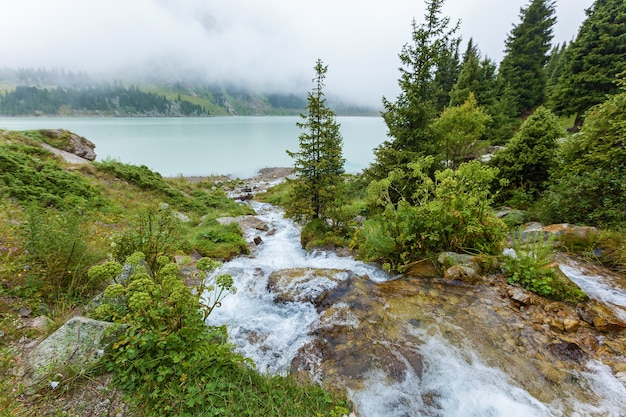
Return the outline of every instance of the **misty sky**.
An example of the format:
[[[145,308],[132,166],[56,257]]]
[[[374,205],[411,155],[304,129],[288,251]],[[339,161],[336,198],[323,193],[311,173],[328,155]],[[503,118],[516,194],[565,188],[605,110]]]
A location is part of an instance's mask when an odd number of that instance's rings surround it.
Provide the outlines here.
[[[0,66],[57,68],[86,71],[91,74],[120,71],[128,75],[138,70],[194,73],[212,80],[230,80],[246,83],[264,90],[275,88],[285,91],[310,90],[315,60],[320,57],[329,67],[326,92],[351,98],[363,104],[378,105],[382,96],[393,98],[397,95],[398,55],[403,45],[410,41],[412,17],[422,22],[425,2],[418,0],[88,0],[0,0]],[[461,52],[471,36],[482,52],[499,63],[503,55],[504,42],[513,25],[520,23],[519,10],[531,0],[446,0],[443,13],[454,20],[461,19],[460,34],[463,38]],[[593,0],[556,0],[558,24],[554,28],[554,42],[571,41],[585,17],[584,10],[592,5]]]

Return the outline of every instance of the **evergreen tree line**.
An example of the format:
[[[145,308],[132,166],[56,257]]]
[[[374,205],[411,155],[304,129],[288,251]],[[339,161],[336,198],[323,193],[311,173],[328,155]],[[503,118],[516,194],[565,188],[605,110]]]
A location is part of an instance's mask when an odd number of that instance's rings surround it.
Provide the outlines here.
[[[0,95],[0,114],[13,116],[39,114],[53,115],[70,114],[104,114],[127,115],[144,115],[149,114],[162,115],[204,116],[209,114],[203,106],[184,100],[169,100],[164,95],[141,91],[138,87],[104,86],[84,88],[43,88],[31,86],[18,86],[13,90]]]

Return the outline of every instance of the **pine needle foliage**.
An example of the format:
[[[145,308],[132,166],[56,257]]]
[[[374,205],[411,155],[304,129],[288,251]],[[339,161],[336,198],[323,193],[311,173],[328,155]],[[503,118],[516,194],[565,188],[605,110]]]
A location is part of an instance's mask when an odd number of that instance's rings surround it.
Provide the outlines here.
[[[319,58],[314,68],[316,76],[313,80],[314,86],[307,98],[306,114],[301,114],[302,122],[297,123],[298,127],[305,131],[299,136],[299,151],[295,152],[287,151],[288,155],[294,159],[294,172],[296,176],[290,196],[290,202],[287,213],[290,217],[303,220],[326,219],[329,215],[329,211],[335,203],[338,187],[342,180],[345,160],[342,154],[342,137],[340,133],[340,126],[336,121],[335,113],[327,105],[323,90],[325,86],[324,82],[328,67]]]

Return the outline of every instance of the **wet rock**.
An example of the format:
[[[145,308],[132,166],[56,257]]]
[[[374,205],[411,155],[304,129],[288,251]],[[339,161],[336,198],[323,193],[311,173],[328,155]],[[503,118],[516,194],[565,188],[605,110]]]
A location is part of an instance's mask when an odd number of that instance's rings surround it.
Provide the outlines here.
[[[564,319],[563,322],[563,326],[565,331],[569,333],[572,333],[577,332],[580,326],[580,322],[579,320],[569,319]]]
[[[417,262],[410,266],[404,273],[405,275],[415,277],[435,277],[440,276],[440,272],[436,266],[429,262]]]
[[[582,305],[578,305],[577,312],[580,319],[595,327],[598,331],[605,332],[618,332],[626,329],[626,322],[616,317],[615,313],[606,306],[592,301]]]
[[[301,268],[291,268],[272,272],[268,278],[267,288],[275,295],[275,302],[310,302],[317,306],[321,305],[331,291],[336,290],[346,289],[355,276],[353,272],[347,270],[329,269]]]
[[[456,280],[464,282],[470,284],[474,284],[480,281],[480,277],[476,270],[469,266],[465,265],[454,265],[446,270],[444,273],[444,279],[451,280]]]
[[[590,234],[598,233],[598,229],[594,227],[586,226],[578,226],[564,223],[562,224],[554,224],[542,227],[542,231],[558,236],[565,234],[574,234],[580,236],[586,236]]]
[[[263,242],[262,238],[260,236],[256,236],[253,240],[254,244],[258,246],[259,245]]]
[[[561,332],[565,330],[563,322],[557,319],[550,319],[548,325],[549,323],[549,326],[552,331]]]
[[[229,217],[225,217],[217,218],[216,220],[219,224],[226,225],[230,224],[234,222],[238,224],[244,232],[248,230],[268,231],[269,229],[268,225],[255,216],[251,215],[245,215],[247,216]]]
[[[531,296],[529,292],[521,288],[514,288],[510,290],[509,291],[509,295],[511,299],[518,302],[523,305],[527,305],[531,304],[531,300],[532,300]]]
[[[553,354],[561,360],[565,360],[572,361],[581,362],[584,358],[586,354],[578,344],[571,342],[559,342],[547,346],[549,352]]]

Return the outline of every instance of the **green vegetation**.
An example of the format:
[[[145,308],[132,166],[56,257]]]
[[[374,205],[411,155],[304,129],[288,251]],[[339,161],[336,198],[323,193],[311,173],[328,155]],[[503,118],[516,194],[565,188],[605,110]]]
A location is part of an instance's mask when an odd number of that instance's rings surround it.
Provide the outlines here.
[[[81,309],[98,292],[104,291],[104,303],[93,313],[95,317],[111,320],[130,326],[106,358],[104,365],[77,376],[68,369],[63,383],[77,386],[104,371],[113,372],[115,384],[125,390],[138,415],[276,415],[337,417],[348,411],[340,397],[330,394],[317,385],[305,385],[285,377],[269,377],[258,374],[250,361],[234,353],[223,328],[207,329],[203,321],[223,298],[235,290],[230,276],[220,275],[212,285],[193,290],[184,284],[176,264],[170,262],[171,255],[196,253],[227,260],[248,250],[238,224],[220,225],[215,218],[253,213],[249,206],[235,203],[227,198],[219,183],[207,180],[192,184],[182,178],[166,179],[146,168],[109,161],[80,167],[70,166],[39,146],[41,135],[37,132],[2,132],[0,139],[2,169],[0,187],[0,303],[0,371],[8,372],[16,355],[8,347],[23,335],[16,312],[26,307],[35,315],[45,314],[60,324],[74,311]],[[2,378],[0,402],[3,411],[20,415],[41,404],[50,394],[27,395],[11,378]],[[121,262],[127,261],[136,267],[129,281],[104,288],[121,272]],[[206,258],[198,262],[198,268],[205,273],[220,264]],[[206,304],[199,301],[202,294],[206,295]]]
[[[328,69],[319,59],[315,66],[314,88],[308,95],[307,113],[300,116],[304,120],[296,125],[305,131],[299,137],[299,151],[295,152],[286,151],[294,160],[294,172],[297,178],[293,181],[287,214],[297,219],[312,220],[319,219],[323,221],[329,218],[330,207],[335,206],[339,190],[338,184],[344,171],[344,164],[345,160],[342,155],[342,138],[339,131],[340,125],[336,122],[334,112],[327,107],[323,91],[325,75]]]
[[[506,274],[509,284],[519,284],[526,289],[539,295],[559,300],[564,300],[574,304],[584,299],[586,295],[572,282],[557,271],[553,258],[554,235],[544,236],[543,232],[531,233],[523,238],[523,231],[513,234],[513,245],[514,255],[504,256]]]
[[[562,53],[559,72],[555,75],[559,77],[551,91],[551,100],[554,111],[560,115],[576,115],[574,127],[578,128],[582,125],[585,112],[592,107],[605,101],[608,95],[619,94],[619,89],[616,81],[626,70],[626,8],[626,3],[620,0],[596,0],[592,6],[587,10],[587,18],[583,23],[574,42],[570,43]]]
[[[618,89],[623,80],[624,10],[623,2],[596,0],[576,41],[546,55],[554,19],[554,2],[533,0],[522,11],[522,23],[513,30],[507,42],[507,56],[496,78],[494,62],[481,58],[478,49],[471,41],[460,64],[455,30],[446,17],[440,17],[443,0],[426,0],[425,24],[412,24],[411,41],[401,51],[400,93],[395,101],[382,100],[389,139],[375,150],[375,160],[362,176],[344,175],[340,128],[326,102],[323,90],[327,67],[317,60],[313,91],[308,95],[299,152],[292,152],[296,177],[258,198],[287,207],[287,214],[303,222],[302,243],[305,248],[350,247],[359,259],[380,263],[386,270],[402,272],[445,251],[482,255],[491,262],[497,257],[506,266],[499,278],[548,298],[576,303],[586,296],[553,266],[555,249],[602,264],[619,272],[626,272],[626,93]],[[206,287],[186,287],[172,256],[198,254],[205,257],[196,263],[203,277],[221,261],[249,251],[237,223],[223,224],[218,218],[252,213],[250,207],[227,199],[221,182],[209,180],[191,183],[183,178],[167,179],[147,168],[110,161],[71,167],[39,145],[44,142],[60,147],[68,140],[64,134],[51,138],[41,131],[1,132],[0,137],[0,352],[0,372],[9,369],[16,355],[5,347],[22,336],[15,312],[23,307],[60,321],[103,290],[103,302],[92,315],[128,326],[106,356],[105,367],[141,415],[251,415],[338,416],[347,412],[341,398],[288,378],[260,376],[248,360],[232,352],[224,328],[205,328],[204,319],[235,289],[230,275],[219,275]],[[137,106],[150,113],[189,99],[191,112],[204,98],[243,111],[216,89],[195,89],[177,83],[173,93],[143,94],[137,87],[118,91],[126,112]],[[528,221],[596,226],[583,234],[566,233],[555,242],[542,233],[526,235],[513,228]],[[0,379],[0,408],[18,413],[30,403],[17,401],[21,389]],[[59,90],[22,89],[23,106],[57,101]],[[109,285],[124,261],[135,269],[127,281]],[[476,159],[488,145],[505,145],[488,164]],[[513,214],[502,221],[495,213],[495,204],[506,204]],[[514,258],[500,255],[508,234],[513,239]],[[562,129],[565,120],[581,126],[581,131],[571,136]],[[296,97],[271,97],[272,102],[298,106]],[[0,103],[11,103],[18,89],[3,92]],[[255,100],[244,92],[230,91],[228,98]]]
[[[287,416],[316,415],[334,416],[348,411],[337,398],[332,397],[318,386],[302,386],[285,377],[264,377],[257,373],[250,361],[232,351],[232,346],[227,343],[225,327],[207,329],[204,321],[212,310],[229,294],[236,291],[231,276],[224,274],[217,276],[212,284],[192,289],[185,285],[179,275],[178,267],[166,257],[159,257],[154,273],[141,266],[142,253],[135,253],[125,261],[136,268],[125,283],[112,284],[104,291],[103,302],[93,313],[94,318],[109,320],[126,325],[126,330],[106,355],[104,367],[114,373],[114,384],[126,392],[139,415],[154,416],[172,416],[219,415],[232,416],[283,415]],[[220,264],[204,257],[197,263],[199,271],[207,273]],[[95,275],[107,275],[106,271],[112,271],[111,277],[122,267],[118,263],[117,268],[97,268]],[[200,299],[206,296],[206,304]]]
[[[435,172],[434,179],[427,175],[434,163],[434,157],[425,157],[409,165],[410,177],[405,179],[403,171],[392,171],[386,179],[372,182],[368,188],[368,202],[380,210],[380,214],[368,219],[355,238],[355,244],[359,250],[359,255],[366,260],[381,262],[385,268],[402,271],[415,262],[435,256],[442,251],[449,251],[498,254],[506,228],[490,209],[491,197],[489,185],[497,176],[497,169],[486,167],[476,161],[461,164],[457,170],[448,169]],[[418,191],[408,200],[403,199],[395,204],[391,197],[391,190],[408,180],[416,184]]]
[[[528,114],[545,102],[545,91],[547,80],[547,75],[544,69],[549,60],[548,52],[550,51],[553,34],[552,29],[557,20],[555,16],[555,2],[551,0],[532,0],[529,5],[521,10],[521,23],[514,26],[505,44],[505,50],[506,54],[500,65],[499,74],[501,86],[510,88],[512,94],[515,99],[517,114]]]
[[[374,150],[376,161],[364,172],[369,180],[382,180],[390,170],[401,169],[417,157],[436,153],[436,144],[428,126],[442,109],[439,103],[443,87],[435,80],[435,76],[440,68],[445,67],[448,58],[455,55],[454,51],[458,45],[458,39],[453,37],[459,25],[450,28],[450,18],[440,16],[444,0],[426,0],[426,11],[423,25],[419,25],[413,20],[412,25],[411,43],[406,44],[399,55],[402,64],[400,77],[398,81],[401,91],[395,102],[383,98],[384,110],[382,114],[389,131],[388,135],[391,139],[386,141]],[[401,197],[407,198],[412,192],[407,190],[408,194],[391,197],[396,201]]]
[[[556,162],[557,139],[563,136],[564,132],[554,114],[545,107],[540,106],[523,124],[507,145],[505,149],[495,155],[490,164],[500,170],[499,178],[507,180],[508,184],[503,187],[498,183],[495,188],[501,189],[498,201],[518,207],[524,208],[531,204],[546,187],[550,171]]]

